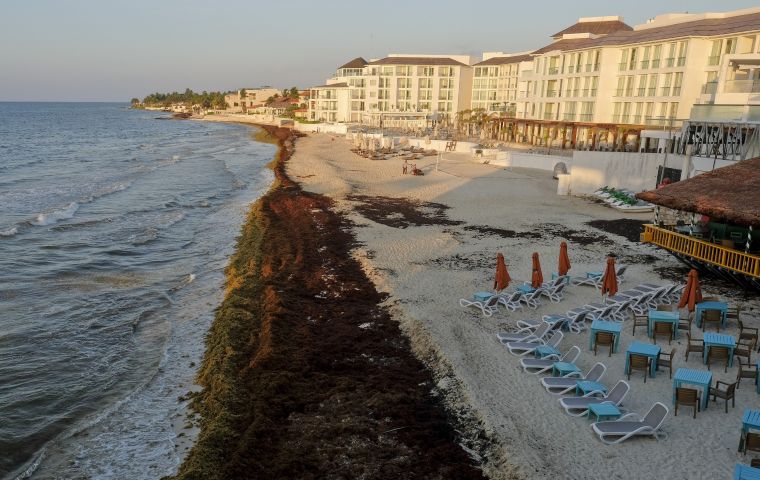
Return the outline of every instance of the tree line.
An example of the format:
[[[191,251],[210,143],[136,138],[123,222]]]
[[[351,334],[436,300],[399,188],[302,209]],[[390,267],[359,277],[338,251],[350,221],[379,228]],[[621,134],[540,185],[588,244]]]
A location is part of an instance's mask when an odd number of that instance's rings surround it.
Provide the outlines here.
[[[189,88],[182,92],[160,93],[158,92],[147,95],[141,102],[138,98],[131,98],[132,107],[140,105],[154,107],[167,107],[173,104],[181,103],[189,107],[196,105],[200,105],[204,108],[226,109],[225,92],[211,92],[203,91],[198,93]]]

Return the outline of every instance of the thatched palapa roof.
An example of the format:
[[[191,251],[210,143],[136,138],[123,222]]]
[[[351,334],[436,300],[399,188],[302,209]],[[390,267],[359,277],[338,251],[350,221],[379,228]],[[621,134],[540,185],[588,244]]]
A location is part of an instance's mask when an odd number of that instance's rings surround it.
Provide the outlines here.
[[[636,194],[637,198],[662,206],[683,211],[697,213],[738,225],[760,227],[760,157],[746,160],[702,174],[692,178],[671,184],[661,188]]]

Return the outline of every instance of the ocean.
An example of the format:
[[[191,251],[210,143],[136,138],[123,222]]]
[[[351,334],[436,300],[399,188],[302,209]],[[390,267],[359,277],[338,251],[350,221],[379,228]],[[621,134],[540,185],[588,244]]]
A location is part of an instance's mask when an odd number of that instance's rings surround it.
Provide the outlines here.
[[[204,349],[204,338],[223,295],[225,267],[250,204],[267,190],[274,176],[265,166],[274,156],[276,146],[253,141],[251,128],[239,125],[159,119],[167,113],[133,110],[116,103],[0,103],[0,392],[0,478],[156,478],[176,472],[182,458],[181,441],[189,424],[183,409]]]

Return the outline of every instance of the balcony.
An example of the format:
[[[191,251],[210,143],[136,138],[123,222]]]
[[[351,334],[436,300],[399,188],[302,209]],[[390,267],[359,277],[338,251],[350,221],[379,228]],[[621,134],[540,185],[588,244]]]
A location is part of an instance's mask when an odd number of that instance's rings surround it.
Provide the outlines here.
[[[638,88],[637,91],[637,96],[641,97],[645,96],[646,92],[646,88]]]
[[[701,93],[703,94],[707,94],[711,95],[716,93],[717,92],[717,88],[718,82],[716,81],[711,81],[713,82],[708,82],[702,86]]]
[[[567,67],[567,73],[570,74],[574,73],[575,71],[575,67],[572,65],[571,65]]]
[[[760,279],[760,256],[749,254],[723,246],[652,225],[644,225],[644,231],[641,235],[641,241],[645,243],[651,243],[676,254],[714,266],[734,272]]]
[[[579,120],[583,122],[588,122],[592,121],[593,117],[593,114],[589,113],[584,113],[579,115]]]
[[[678,57],[677,60],[677,66],[679,67],[684,66],[686,61],[686,57],[685,56],[683,57]]]
[[[554,75],[558,74],[559,70],[557,67],[549,67],[548,70],[548,74],[550,75]]]
[[[653,59],[651,65],[651,66],[653,69],[661,67],[660,66],[660,59]]]
[[[555,90],[547,90],[546,93],[546,97],[553,97],[557,96],[557,91]]]
[[[724,82],[723,93],[740,93],[749,94],[760,93],[760,80],[729,80]]]
[[[563,116],[563,120],[566,121],[575,121],[575,117],[576,117],[575,113],[565,113]]]
[[[672,57],[664,59],[666,60],[666,66],[669,67],[673,67],[676,59],[673,57]]]
[[[554,120],[554,113],[550,111],[546,112],[544,112],[543,119],[546,120]]]
[[[617,97],[623,96],[623,89],[619,88],[615,90],[614,96]]]

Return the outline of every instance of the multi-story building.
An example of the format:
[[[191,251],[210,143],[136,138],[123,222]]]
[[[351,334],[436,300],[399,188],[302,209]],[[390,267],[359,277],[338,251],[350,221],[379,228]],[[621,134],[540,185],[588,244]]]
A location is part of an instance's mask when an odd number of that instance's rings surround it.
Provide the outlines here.
[[[520,72],[532,68],[533,58],[529,53],[511,54],[506,54],[502,52],[484,52],[482,61],[473,65],[472,101],[471,106],[472,110],[481,109],[490,113],[495,112],[514,116],[517,112],[517,100],[519,90],[525,91],[525,81],[520,79]]]
[[[238,90],[238,92],[225,95],[225,101],[227,105],[227,110],[231,112],[246,112],[261,106],[265,103],[267,99],[276,95],[280,95],[281,91],[277,89],[269,87],[262,87],[258,88],[245,88]]]
[[[439,119],[453,120],[456,112],[470,108],[473,57],[466,55],[410,55],[392,54],[387,57],[367,62],[361,58],[355,59],[339,68],[334,76],[327,81],[326,85],[312,88],[309,104],[309,119],[316,120],[346,122],[359,122],[378,125],[389,119],[402,120],[426,119],[430,114]]]

